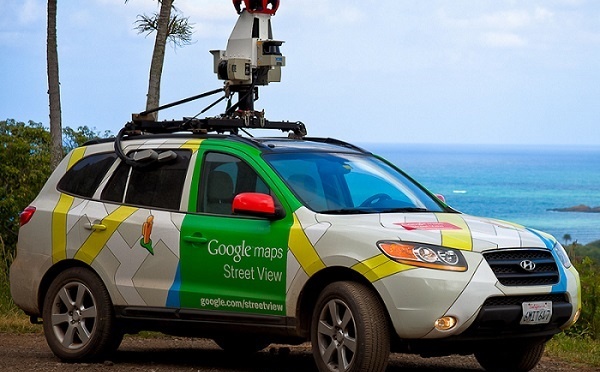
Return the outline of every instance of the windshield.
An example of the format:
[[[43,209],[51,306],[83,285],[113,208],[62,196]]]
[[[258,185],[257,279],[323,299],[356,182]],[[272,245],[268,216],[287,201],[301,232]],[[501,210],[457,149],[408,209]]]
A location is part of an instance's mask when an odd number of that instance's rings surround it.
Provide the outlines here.
[[[265,155],[265,159],[279,174],[303,204],[315,212],[340,214],[367,213],[443,211],[442,206],[417,185],[397,170],[372,155],[333,153],[283,153]]]

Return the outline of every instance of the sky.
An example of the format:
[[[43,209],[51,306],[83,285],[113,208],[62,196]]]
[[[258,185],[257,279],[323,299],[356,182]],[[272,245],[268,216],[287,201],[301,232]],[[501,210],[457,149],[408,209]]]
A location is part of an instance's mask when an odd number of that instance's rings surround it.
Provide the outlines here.
[[[260,88],[260,98],[254,106],[265,110],[268,120],[304,121],[310,136],[333,137],[351,142],[370,143],[591,145],[600,147],[600,0],[283,0],[273,20],[274,39],[286,41],[281,48],[286,60],[281,82]],[[75,128],[85,125],[96,130],[116,132],[136,113],[144,110],[154,36],[138,35],[134,28],[137,14],[157,12],[157,0],[97,0],[75,1],[59,0],[57,26],[63,126]],[[0,120],[34,121],[49,126],[46,65],[46,2],[42,0],[0,0]],[[175,0],[175,5],[194,25],[193,44],[179,48],[168,47],[162,79],[161,105],[221,87],[223,83],[215,77],[210,50],[223,49],[238,17],[230,0]],[[197,114],[214,100],[206,99],[160,112],[161,119],[179,119]],[[224,104],[206,113],[211,117],[225,111]]]

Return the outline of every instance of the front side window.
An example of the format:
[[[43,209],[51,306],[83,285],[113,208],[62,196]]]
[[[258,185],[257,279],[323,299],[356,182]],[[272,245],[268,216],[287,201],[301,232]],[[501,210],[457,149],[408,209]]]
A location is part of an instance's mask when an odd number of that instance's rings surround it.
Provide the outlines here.
[[[374,156],[354,154],[314,152],[316,153],[303,153],[269,154],[264,157],[288,185],[302,203],[313,211],[324,213],[367,213],[443,211],[441,205],[419,186],[403,174]]]
[[[269,194],[271,190],[249,165],[240,159],[230,155],[221,153],[211,152],[206,155],[202,171],[202,186],[200,186],[197,210],[204,213],[224,215],[232,215],[232,205],[234,197],[238,194],[245,192],[255,192]]]
[[[57,187],[60,191],[84,198],[91,198],[109,169],[117,158],[116,154],[112,153],[101,153],[85,157],[79,161],[68,170],[59,182]]]
[[[175,210],[179,210],[184,185],[191,154],[189,150],[173,150],[177,156],[173,159],[164,163],[157,162],[141,167],[132,167],[124,163],[121,163],[107,184],[102,193],[102,200],[141,206]]]

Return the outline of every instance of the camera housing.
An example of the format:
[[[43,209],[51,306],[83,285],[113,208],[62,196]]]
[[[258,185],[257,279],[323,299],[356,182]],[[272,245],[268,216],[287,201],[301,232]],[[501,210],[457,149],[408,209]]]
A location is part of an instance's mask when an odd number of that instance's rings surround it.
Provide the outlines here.
[[[244,9],[241,13],[228,41],[226,50],[211,50],[214,60],[214,71],[220,80],[226,80],[229,86],[235,90],[235,86],[246,86],[250,85],[261,86],[267,85],[272,82],[281,82],[281,67],[285,66],[285,59],[280,50],[283,41],[273,39],[271,20],[271,14],[259,13],[253,13]]]

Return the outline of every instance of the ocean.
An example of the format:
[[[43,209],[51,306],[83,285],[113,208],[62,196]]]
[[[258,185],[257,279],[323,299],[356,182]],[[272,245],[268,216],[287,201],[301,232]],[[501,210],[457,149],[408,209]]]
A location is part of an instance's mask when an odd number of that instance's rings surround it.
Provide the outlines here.
[[[569,234],[572,242],[586,244],[600,239],[600,213],[568,212],[557,212],[549,209],[566,208],[582,204],[592,207],[600,206],[600,147],[532,146],[468,145],[362,144],[362,147],[391,161],[432,192],[443,195],[449,205],[464,213],[514,222],[550,233],[563,243],[565,234]]]

